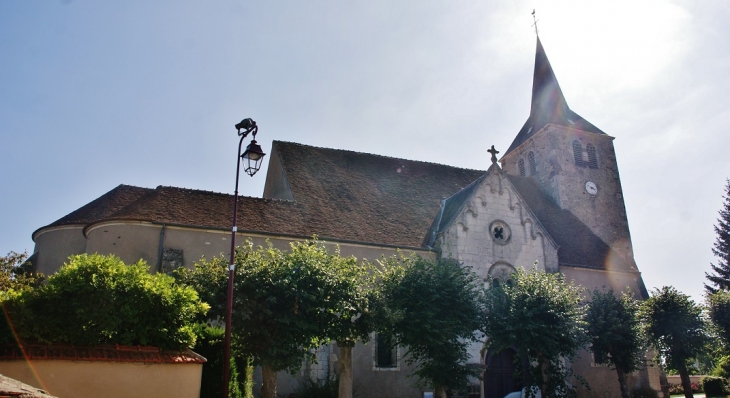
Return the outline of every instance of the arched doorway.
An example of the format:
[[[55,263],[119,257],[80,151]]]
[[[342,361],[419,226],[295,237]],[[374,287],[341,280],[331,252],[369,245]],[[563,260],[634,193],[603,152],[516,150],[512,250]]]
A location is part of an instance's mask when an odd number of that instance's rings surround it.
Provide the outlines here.
[[[519,391],[521,388],[521,381],[515,378],[515,372],[517,365],[515,361],[516,351],[512,349],[506,349],[497,353],[491,351],[487,353],[486,362],[486,369],[484,375],[484,398],[502,398],[510,392]]]

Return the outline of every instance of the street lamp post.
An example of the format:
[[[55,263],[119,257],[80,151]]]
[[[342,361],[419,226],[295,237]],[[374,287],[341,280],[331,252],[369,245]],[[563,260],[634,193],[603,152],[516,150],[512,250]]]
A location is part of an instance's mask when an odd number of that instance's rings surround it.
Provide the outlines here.
[[[229,394],[230,374],[230,355],[233,296],[234,288],[235,254],[237,225],[238,189],[241,162],[245,163],[244,170],[248,175],[253,176],[259,169],[265,154],[257,143],[255,139],[258,129],[256,122],[249,118],[245,118],[239,123],[235,125],[240,139],[238,147],[236,179],[235,185],[232,224],[228,283],[226,311],[226,321],[224,345],[223,374],[223,398],[228,398]],[[250,132],[253,137],[251,142],[247,147],[245,152],[241,154],[242,143]]]

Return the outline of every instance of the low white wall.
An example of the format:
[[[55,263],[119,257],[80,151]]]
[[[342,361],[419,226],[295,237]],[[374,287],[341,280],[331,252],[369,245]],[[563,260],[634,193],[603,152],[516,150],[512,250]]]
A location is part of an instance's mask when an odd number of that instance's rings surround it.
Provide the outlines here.
[[[46,391],[50,394],[62,398],[127,398],[131,397],[182,398],[199,398],[202,372],[202,363],[167,364],[155,364],[138,363],[56,360],[0,360],[0,374],[10,377]]]

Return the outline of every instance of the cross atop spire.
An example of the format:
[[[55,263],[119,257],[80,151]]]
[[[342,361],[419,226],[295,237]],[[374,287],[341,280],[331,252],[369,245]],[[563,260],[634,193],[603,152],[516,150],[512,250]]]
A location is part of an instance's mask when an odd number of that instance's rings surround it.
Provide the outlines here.
[[[493,164],[496,164],[498,160],[496,156],[496,154],[500,153],[499,151],[495,149],[494,145],[491,146],[491,149],[487,150],[487,152],[491,154],[491,160]]]
[[[536,13],[535,9],[533,9],[532,14],[534,22],[532,26],[536,29],[535,30],[536,36],[538,36],[538,31],[537,24],[538,20],[536,18]]]

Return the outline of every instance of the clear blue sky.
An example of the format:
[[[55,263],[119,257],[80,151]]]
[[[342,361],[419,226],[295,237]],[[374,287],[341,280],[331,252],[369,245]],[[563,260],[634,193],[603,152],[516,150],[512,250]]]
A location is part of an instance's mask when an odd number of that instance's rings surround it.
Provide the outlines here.
[[[146,187],[165,185],[225,192],[233,191],[237,138],[232,124],[252,116],[260,125],[259,141],[267,152],[273,139],[484,169],[489,166],[488,146],[506,149],[528,116],[535,40],[530,12],[536,7],[541,38],[571,108],[615,138],[616,148],[637,261],[649,288],[670,284],[700,300],[705,273],[712,259],[713,230],[726,178],[730,176],[729,141],[730,4],[726,1],[547,1],[270,1],[177,1],[3,0],[0,5],[0,252],[34,250],[30,234],[122,183]],[[245,195],[261,196],[264,178],[263,174],[241,181]]]

